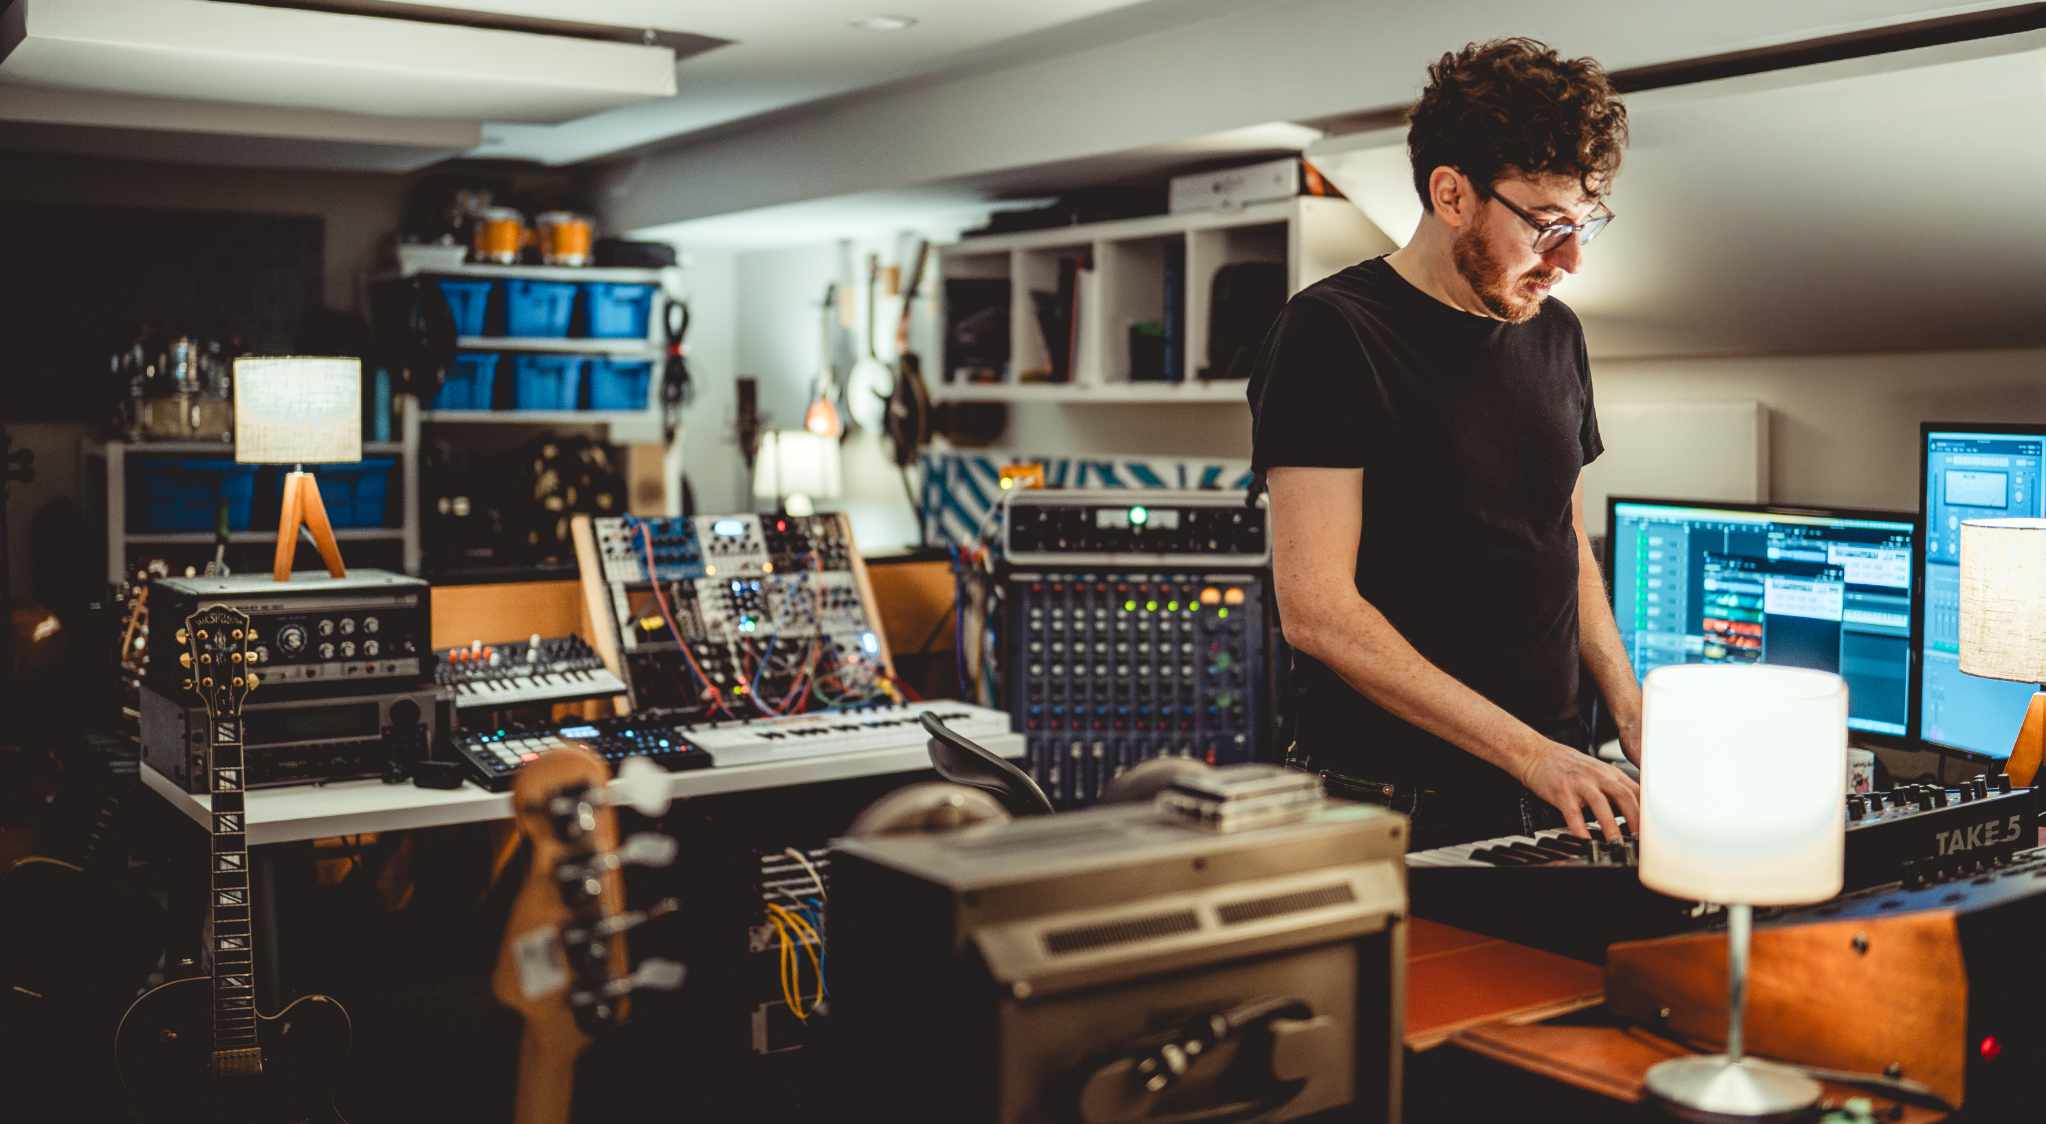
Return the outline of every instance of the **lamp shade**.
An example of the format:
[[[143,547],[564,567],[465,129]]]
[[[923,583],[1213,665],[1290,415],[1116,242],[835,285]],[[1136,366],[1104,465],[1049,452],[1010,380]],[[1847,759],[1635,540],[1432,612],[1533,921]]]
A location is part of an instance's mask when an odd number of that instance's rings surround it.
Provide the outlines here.
[[[2046,682],[2046,519],[1999,519],[1963,521],[1960,536],[1959,654],[1961,671],[1970,675],[2035,683]]]
[[[757,499],[772,501],[799,495],[814,499],[837,497],[841,491],[841,463],[839,442],[833,438],[819,436],[805,430],[783,430],[764,433],[755,465],[753,491]]]
[[[1645,679],[1641,779],[1640,878],[1650,888],[1682,899],[1773,906],[1820,901],[1839,893],[1843,882],[1845,816],[1843,784],[1846,763],[1847,689],[1841,677],[1822,671],[1768,665],[1686,665],[1657,668]]]
[[[286,464],[352,462],[361,461],[361,364],[356,357],[239,357],[234,364],[235,458],[241,463]]]

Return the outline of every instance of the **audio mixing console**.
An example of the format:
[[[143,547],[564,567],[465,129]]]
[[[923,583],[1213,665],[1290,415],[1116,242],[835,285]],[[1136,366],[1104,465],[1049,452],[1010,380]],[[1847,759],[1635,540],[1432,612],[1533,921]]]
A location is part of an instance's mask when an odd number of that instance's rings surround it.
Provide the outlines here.
[[[1170,755],[1226,764],[1268,759],[1271,754],[1272,646],[1265,566],[1269,560],[1265,510],[1245,506],[1242,492],[1024,492],[1011,497],[1006,522],[1006,673],[1008,704],[1026,738],[1031,769],[1054,803],[1065,808],[1090,803],[1116,774],[1145,760]]]

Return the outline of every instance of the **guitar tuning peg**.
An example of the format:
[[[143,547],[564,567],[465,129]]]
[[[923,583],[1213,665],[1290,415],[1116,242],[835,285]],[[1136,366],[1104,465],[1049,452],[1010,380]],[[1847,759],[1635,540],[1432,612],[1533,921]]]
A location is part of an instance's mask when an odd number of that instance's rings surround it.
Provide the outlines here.
[[[645,758],[633,757],[623,763],[616,778],[607,785],[607,803],[625,803],[649,818],[661,816],[671,804],[666,771]]]
[[[627,982],[632,990],[676,990],[683,984],[686,974],[686,968],[679,962],[658,958],[648,958],[641,963]]]
[[[260,678],[252,672],[246,675],[246,688],[249,690],[255,690],[260,684]]]
[[[637,833],[627,838],[618,850],[619,859],[624,863],[656,868],[666,867],[674,860],[679,849],[675,840],[668,836],[655,833]]]
[[[177,642],[181,644],[186,644],[190,642],[190,635],[188,629],[181,627],[175,633]]]

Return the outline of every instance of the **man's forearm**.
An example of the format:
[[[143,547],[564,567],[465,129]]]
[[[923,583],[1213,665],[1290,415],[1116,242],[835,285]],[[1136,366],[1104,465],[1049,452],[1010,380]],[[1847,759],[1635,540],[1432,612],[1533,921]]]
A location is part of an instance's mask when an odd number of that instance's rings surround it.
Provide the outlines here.
[[[1641,716],[1641,696],[1639,684],[1618,631],[1599,567],[1586,537],[1580,531],[1579,622],[1581,661],[1597,686],[1625,741],[1638,735]]]
[[[1321,606],[1313,626],[1302,635],[1289,628],[1289,637],[1300,650],[1322,662],[1363,695],[1392,714],[1497,767],[1519,782],[1549,742],[1533,729],[1436,666],[1419,653],[1380,612],[1361,597],[1352,597],[1339,606]]]

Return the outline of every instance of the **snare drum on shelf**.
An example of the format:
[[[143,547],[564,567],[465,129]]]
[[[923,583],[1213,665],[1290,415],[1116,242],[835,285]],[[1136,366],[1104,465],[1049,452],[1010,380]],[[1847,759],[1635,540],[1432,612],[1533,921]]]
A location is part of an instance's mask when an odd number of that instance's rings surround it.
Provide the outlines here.
[[[472,230],[472,257],[474,261],[498,264],[516,264],[519,260],[527,238],[525,219],[522,213],[512,208],[494,207],[483,210],[476,216]]]
[[[544,264],[563,266],[587,266],[593,261],[594,225],[588,217],[570,212],[554,211],[538,215],[536,222],[537,243]]]

